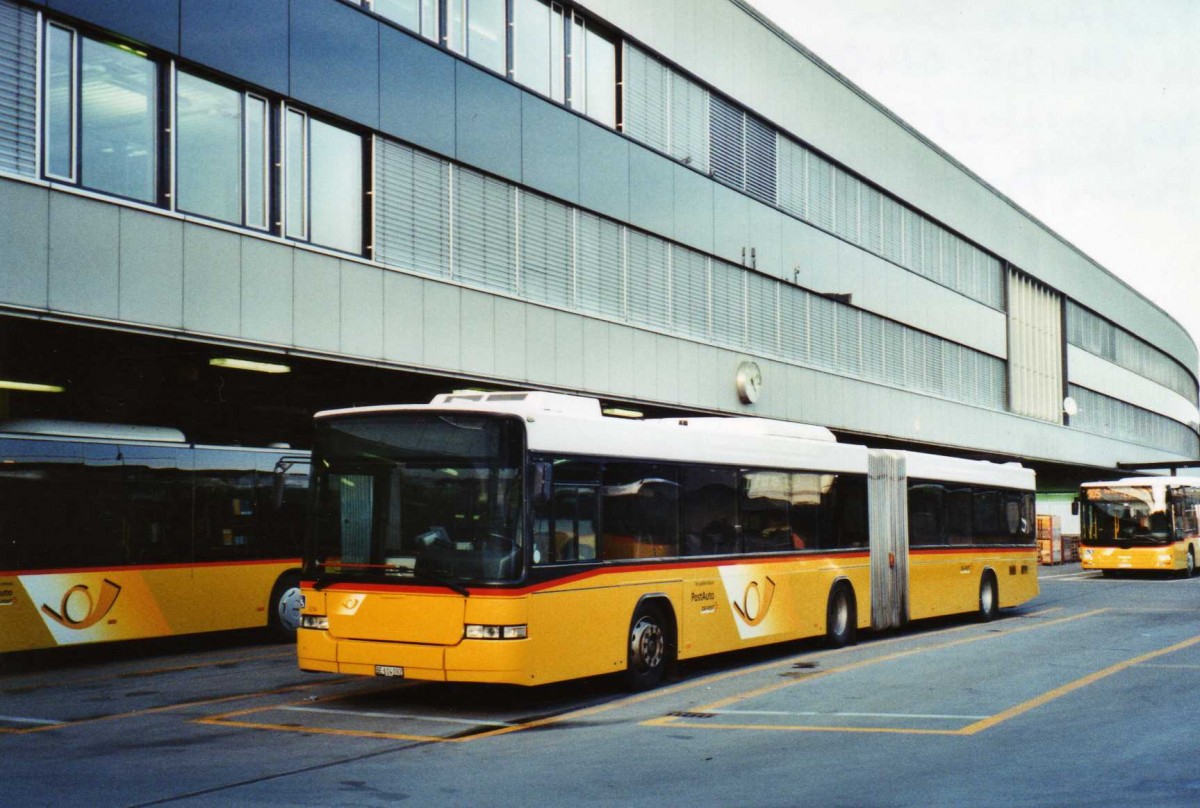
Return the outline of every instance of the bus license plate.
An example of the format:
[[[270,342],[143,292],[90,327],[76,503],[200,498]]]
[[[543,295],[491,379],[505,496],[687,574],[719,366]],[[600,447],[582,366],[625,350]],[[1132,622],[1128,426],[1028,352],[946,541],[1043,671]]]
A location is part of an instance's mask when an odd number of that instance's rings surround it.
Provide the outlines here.
[[[377,676],[390,677],[404,677],[404,668],[400,666],[375,665],[375,673]]]

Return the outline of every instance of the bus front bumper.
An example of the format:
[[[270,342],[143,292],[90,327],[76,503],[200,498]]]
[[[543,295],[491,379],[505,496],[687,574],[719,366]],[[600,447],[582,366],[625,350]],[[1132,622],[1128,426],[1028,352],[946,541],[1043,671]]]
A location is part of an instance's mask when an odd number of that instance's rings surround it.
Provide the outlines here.
[[[393,677],[429,681],[532,685],[536,683],[527,665],[529,640],[464,640],[453,646],[342,639],[332,637],[328,631],[301,628],[297,634],[298,663],[302,670],[369,676]]]
[[[1111,547],[1082,547],[1080,555],[1082,569],[1107,571],[1126,570],[1174,571],[1184,569],[1187,557],[1171,546],[1160,547],[1133,547],[1129,548]]]

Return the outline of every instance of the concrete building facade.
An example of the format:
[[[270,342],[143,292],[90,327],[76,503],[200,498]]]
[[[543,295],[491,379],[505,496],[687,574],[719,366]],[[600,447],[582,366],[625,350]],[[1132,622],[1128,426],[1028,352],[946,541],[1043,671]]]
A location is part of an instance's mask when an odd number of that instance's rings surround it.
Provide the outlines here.
[[[511,0],[0,0],[0,379],[62,391],[0,390],[2,414],[159,423],[211,442],[305,441],[308,416],[322,406],[427,400],[433,392],[475,385],[579,392],[644,410],[750,414],[822,425],[862,440],[1024,460],[1051,480],[1093,477],[1124,463],[1197,458],[1197,347],[1179,323],[960,164],[740,0],[583,0],[573,3]],[[213,360],[253,360],[291,373],[257,373]]]

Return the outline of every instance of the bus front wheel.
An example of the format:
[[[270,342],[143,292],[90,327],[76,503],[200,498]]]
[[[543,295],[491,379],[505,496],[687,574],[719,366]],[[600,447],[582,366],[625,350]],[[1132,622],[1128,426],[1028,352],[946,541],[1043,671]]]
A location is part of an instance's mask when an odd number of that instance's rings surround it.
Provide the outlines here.
[[[857,621],[855,601],[850,586],[843,582],[836,585],[830,593],[827,608],[826,641],[829,646],[837,648],[854,644],[856,640]]]
[[[1185,567],[1181,574],[1185,578],[1190,578],[1194,576],[1196,565],[1194,549],[1189,546],[1187,553]]]
[[[990,571],[986,571],[981,579],[978,606],[978,617],[981,622],[990,622],[998,616],[999,610],[999,601],[997,585],[994,575]]]
[[[630,626],[627,647],[627,663],[624,677],[626,686],[632,691],[641,691],[655,687],[662,679],[668,664],[669,650],[671,646],[668,624],[661,609],[653,604],[640,604],[635,611]]]
[[[285,573],[279,578],[274,587],[268,605],[270,631],[279,642],[294,642],[300,622],[301,606],[303,598],[300,588],[299,576],[295,573]]]

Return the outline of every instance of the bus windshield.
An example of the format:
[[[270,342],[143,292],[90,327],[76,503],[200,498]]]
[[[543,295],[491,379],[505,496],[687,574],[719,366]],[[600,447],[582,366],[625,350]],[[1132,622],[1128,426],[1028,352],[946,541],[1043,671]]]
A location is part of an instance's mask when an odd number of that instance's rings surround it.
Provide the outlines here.
[[[439,583],[461,590],[463,582],[512,581],[523,575],[522,485],[523,427],[519,419],[494,415],[391,412],[319,420],[314,441],[313,480],[315,499],[315,520],[306,557],[306,569],[322,583],[338,578],[379,579],[411,578],[414,583]]]
[[[1097,546],[1122,546],[1163,544],[1174,541],[1171,520],[1164,503],[1155,501],[1153,490],[1149,487],[1114,486],[1110,487],[1092,487],[1084,489],[1081,529],[1084,543]]]

